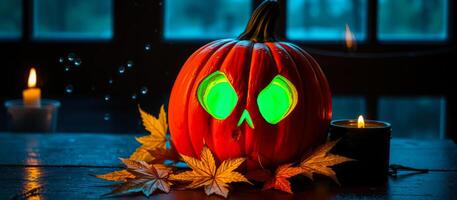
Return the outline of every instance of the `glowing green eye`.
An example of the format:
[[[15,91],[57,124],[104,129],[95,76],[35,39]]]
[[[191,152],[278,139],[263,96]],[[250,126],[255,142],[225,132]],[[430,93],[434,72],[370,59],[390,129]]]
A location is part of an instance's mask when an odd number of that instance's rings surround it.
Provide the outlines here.
[[[227,118],[236,106],[238,99],[236,92],[225,75],[225,74],[219,71],[216,71],[204,79],[200,84],[198,88],[197,93],[198,99],[203,108],[211,115],[215,118],[221,120]]]
[[[266,121],[271,124],[276,124],[286,117],[293,110],[297,103],[298,99],[297,91],[291,82],[281,75],[276,75],[278,76],[274,77],[270,84],[265,87],[259,94],[257,100],[258,107],[261,114]]]

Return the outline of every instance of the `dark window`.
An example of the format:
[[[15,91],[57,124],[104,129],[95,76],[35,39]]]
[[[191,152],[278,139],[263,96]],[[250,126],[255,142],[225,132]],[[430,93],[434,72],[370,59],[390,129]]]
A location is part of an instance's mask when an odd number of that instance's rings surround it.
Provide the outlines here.
[[[113,35],[113,11],[112,0],[80,0],[76,1],[70,0],[35,0],[34,5],[33,32],[33,38],[38,39],[54,40],[65,39],[111,39]]]
[[[379,10],[378,15],[378,36],[380,40],[443,40],[447,39],[447,20],[448,14],[447,9],[447,0],[378,0],[378,6]]]
[[[368,14],[368,2],[365,0],[289,0],[287,3],[287,38],[294,40],[344,40],[345,25],[348,25],[358,41],[363,41],[367,38]],[[378,0],[376,13],[370,14],[377,15],[377,39],[383,41],[396,41],[400,40],[411,41],[419,41],[426,40],[435,41],[446,40],[448,33],[448,4],[447,0]]]
[[[243,31],[249,19],[251,12],[251,1],[247,0],[214,0],[206,1],[200,0],[196,1],[176,0],[167,0],[165,3],[164,35],[165,39],[208,39],[231,38],[235,37]]]
[[[20,38],[22,34],[22,1],[20,0],[0,0],[0,39],[13,39]]]
[[[366,39],[367,27],[366,29],[367,19],[367,0],[289,0],[287,6],[287,38],[294,40],[344,40],[346,23],[351,28],[357,40],[362,41]]]
[[[393,128],[393,137],[406,138],[435,139],[444,138],[445,124],[445,102],[444,98],[436,97],[381,97],[378,105],[379,113],[379,119],[387,121],[391,123]]]

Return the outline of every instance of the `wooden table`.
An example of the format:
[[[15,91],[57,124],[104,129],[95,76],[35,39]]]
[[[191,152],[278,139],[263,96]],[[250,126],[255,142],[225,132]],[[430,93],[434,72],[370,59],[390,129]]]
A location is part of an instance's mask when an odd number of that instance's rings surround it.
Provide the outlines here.
[[[21,199],[27,196],[31,199],[97,199],[110,191],[110,182],[95,178],[90,174],[100,174],[112,171],[120,167],[119,157],[128,157],[138,145],[132,135],[88,134],[22,134],[0,133],[0,199]],[[313,184],[302,184],[294,188],[294,195],[272,190],[262,192],[249,186],[236,185],[228,197],[235,199],[328,199],[332,198],[343,199],[361,198],[366,199],[457,199],[457,147],[451,140],[430,140],[426,141],[399,139],[393,139],[391,147],[391,163],[400,164],[413,167],[432,169],[429,173],[418,174],[410,173],[401,174],[397,177],[390,177],[386,184],[378,186],[355,185],[351,186],[338,186],[325,181],[319,181]],[[168,194],[157,194],[148,199],[196,199],[207,198],[201,189],[191,191],[173,191]],[[147,199],[141,195],[130,195],[120,199]],[[214,196],[210,198],[218,198]]]

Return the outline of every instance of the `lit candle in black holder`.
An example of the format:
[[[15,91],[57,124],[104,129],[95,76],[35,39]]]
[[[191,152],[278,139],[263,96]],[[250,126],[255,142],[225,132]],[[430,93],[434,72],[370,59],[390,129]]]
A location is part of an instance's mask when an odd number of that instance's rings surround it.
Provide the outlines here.
[[[332,140],[341,139],[332,152],[336,154],[352,158],[357,161],[352,162],[336,167],[336,169],[338,176],[342,182],[351,182],[358,183],[363,182],[382,183],[386,181],[388,176],[391,130],[391,124],[386,122],[370,120],[364,120],[363,116],[359,116],[358,120],[335,120],[331,122],[330,129],[330,137]]]

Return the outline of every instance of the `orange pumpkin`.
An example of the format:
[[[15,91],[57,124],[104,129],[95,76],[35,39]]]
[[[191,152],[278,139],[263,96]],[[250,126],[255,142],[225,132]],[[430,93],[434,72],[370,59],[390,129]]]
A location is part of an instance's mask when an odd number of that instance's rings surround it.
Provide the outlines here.
[[[284,163],[297,161],[308,151],[325,140],[327,127],[331,117],[331,95],[328,83],[317,62],[306,52],[295,45],[277,40],[274,30],[279,11],[278,2],[266,0],[254,12],[245,31],[236,39],[225,39],[212,42],[197,50],[187,61],[182,68],[175,82],[171,93],[168,112],[170,131],[173,143],[179,153],[189,156],[198,157],[204,143],[210,148],[219,161],[239,157],[247,157],[247,169],[255,169],[261,167],[274,167]]]

